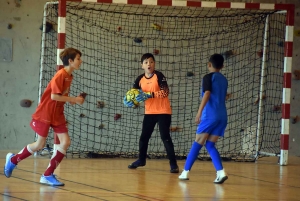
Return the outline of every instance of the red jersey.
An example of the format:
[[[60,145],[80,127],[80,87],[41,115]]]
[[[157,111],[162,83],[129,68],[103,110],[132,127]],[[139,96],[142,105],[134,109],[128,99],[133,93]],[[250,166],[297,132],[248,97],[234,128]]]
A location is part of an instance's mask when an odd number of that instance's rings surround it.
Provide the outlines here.
[[[51,99],[51,94],[57,94],[65,96],[68,96],[70,90],[70,86],[73,78],[73,76],[68,74],[65,70],[64,68],[59,70],[51,80],[48,85],[43,94],[41,98],[41,100],[35,112],[32,116],[33,119],[44,122],[45,123],[53,125],[61,125],[65,123],[66,123],[65,117],[64,114],[64,106],[65,102],[56,101]]]
[[[154,71],[153,76],[149,78],[145,78],[145,74],[138,76],[134,83],[133,88],[140,89],[145,92],[151,92],[151,93],[153,97],[146,100],[145,103],[145,114],[172,114],[171,109],[170,102],[168,97],[169,91],[168,85],[165,77],[162,73],[158,71]]]

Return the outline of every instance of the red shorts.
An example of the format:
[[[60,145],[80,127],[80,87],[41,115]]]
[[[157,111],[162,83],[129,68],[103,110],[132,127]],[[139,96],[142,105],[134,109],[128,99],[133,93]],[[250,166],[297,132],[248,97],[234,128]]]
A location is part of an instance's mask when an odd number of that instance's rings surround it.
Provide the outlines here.
[[[68,129],[66,125],[67,124],[64,124],[56,126],[49,124],[47,124],[43,122],[36,120],[32,119],[32,121],[30,123],[31,128],[39,135],[43,137],[47,137],[49,132],[49,128],[52,127],[52,128],[56,134],[68,133]]]

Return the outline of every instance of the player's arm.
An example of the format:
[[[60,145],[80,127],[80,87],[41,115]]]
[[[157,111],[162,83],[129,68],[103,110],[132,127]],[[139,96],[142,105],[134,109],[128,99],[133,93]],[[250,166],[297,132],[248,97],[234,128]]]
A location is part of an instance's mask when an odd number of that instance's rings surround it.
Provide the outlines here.
[[[203,96],[200,104],[199,107],[197,114],[195,118],[195,123],[199,124],[201,118],[202,112],[210,97],[211,92],[212,88],[212,74],[208,74],[203,77],[202,86],[202,88]]]
[[[70,102],[72,105],[72,103],[83,104],[84,100],[85,99],[81,96],[75,97],[64,96],[59,94],[51,94],[51,99],[56,101],[65,102]]]
[[[169,88],[167,83],[166,78],[161,72],[157,72],[156,75],[157,75],[158,83],[160,90],[155,92],[142,92],[141,96],[145,97],[143,101],[144,101],[149,98],[164,98],[168,97],[169,93]],[[137,99],[138,101],[138,96]]]
[[[166,78],[160,71],[158,74],[157,72],[158,82],[158,83],[160,87],[160,91],[159,91],[152,93],[152,98],[164,98],[168,97],[169,93],[169,89]]]
[[[77,103],[78,104],[83,104],[84,100],[84,98],[80,95],[76,97],[70,97],[68,96],[69,90],[69,88],[64,90],[63,88],[65,76],[62,76],[64,75],[58,73],[52,78],[51,83],[51,99],[55,101],[66,102],[73,104]]]
[[[202,100],[199,106],[199,108],[197,114],[195,118],[195,122],[198,124],[200,123],[200,119],[202,114],[202,112],[210,97],[210,93],[212,92],[208,91],[205,91],[204,95],[203,96]]]
[[[144,74],[142,74],[138,76],[134,82],[132,88],[135,89],[141,89],[140,84],[140,80],[142,79],[143,75]]]

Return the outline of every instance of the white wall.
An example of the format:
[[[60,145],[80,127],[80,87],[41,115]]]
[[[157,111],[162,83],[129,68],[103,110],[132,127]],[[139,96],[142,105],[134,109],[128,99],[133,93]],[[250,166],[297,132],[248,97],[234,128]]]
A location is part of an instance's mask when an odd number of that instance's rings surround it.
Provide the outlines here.
[[[13,56],[11,62],[0,61],[0,95],[2,103],[0,107],[0,149],[19,149],[34,140],[34,134],[29,125],[31,119],[31,115],[34,111],[37,104],[39,67],[41,36],[41,32],[39,29],[42,23],[44,0],[40,1],[28,0],[30,1],[15,1],[21,3],[19,7],[12,1],[0,0],[0,38],[11,38],[13,41]],[[29,108],[24,108],[20,106],[20,100],[27,99],[34,100],[33,105]],[[12,29],[7,29],[8,24],[12,24]]]

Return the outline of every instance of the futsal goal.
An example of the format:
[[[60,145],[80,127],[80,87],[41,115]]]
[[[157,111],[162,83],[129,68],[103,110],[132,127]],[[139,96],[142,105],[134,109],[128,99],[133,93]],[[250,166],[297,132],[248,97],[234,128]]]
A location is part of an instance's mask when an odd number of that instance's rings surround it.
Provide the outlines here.
[[[177,157],[184,159],[188,153],[195,136],[196,125],[194,121],[200,102],[201,78],[208,73],[207,64],[210,54],[221,53],[225,59],[223,74],[227,77],[229,85],[226,104],[228,111],[228,124],[224,138],[220,139],[216,145],[223,159],[249,161],[253,161],[263,156],[279,156],[281,165],[287,165],[289,132],[291,73],[294,15],[294,5],[284,4],[212,2],[159,0],[155,1],[145,0],[111,0],[71,1],[62,0],[46,3],[44,10],[41,52],[40,82],[39,97],[57,70],[63,67],[58,55],[65,47],[73,47],[83,52],[81,70],[72,72],[74,77],[71,88],[71,96],[78,96],[82,91],[88,94],[83,105],[65,105],[65,113],[72,142],[67,152],[75,157],[138,157],[138,145],[144,111],[143,103],[137,108],[128,108],[123,105],[123,98],[137,76],[143,73],[140,64],[140,57],[145,53],[153,53],[156,60],[156,68],[166,76],[170,91],[169,97],[172,109],[172,122],[170,131],[174,144]],[[157,126],[149,142],[148,155],[152,158],[165,158],[166,154]],[[206,150],[202,149],[198,158],[205,159],[209,156]],[[51,148],[54,142],[52,133],[46,141]]]

